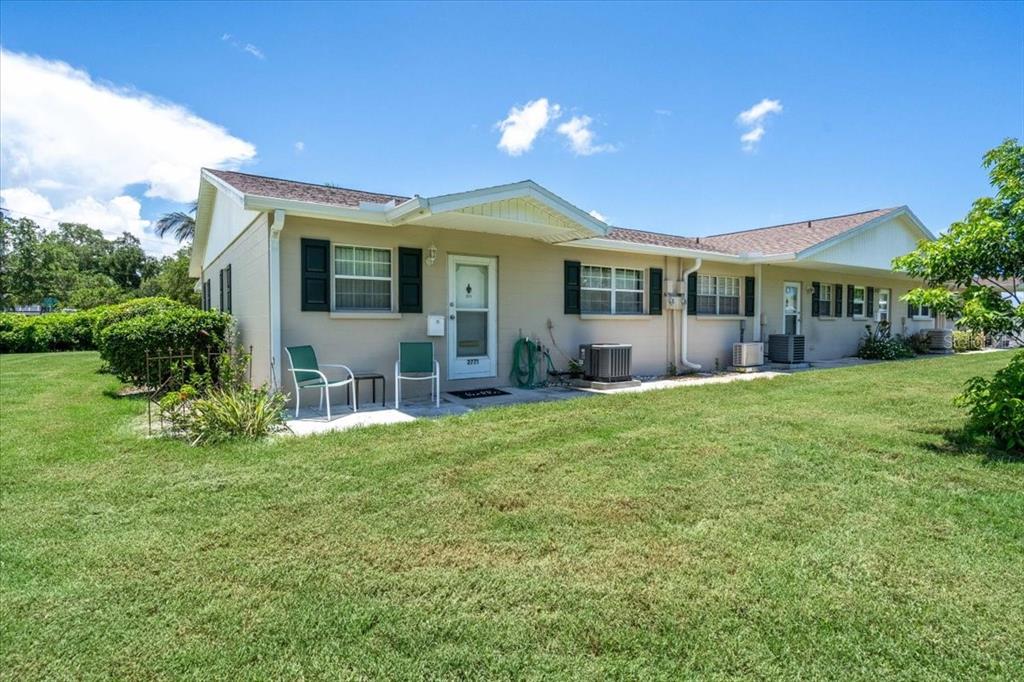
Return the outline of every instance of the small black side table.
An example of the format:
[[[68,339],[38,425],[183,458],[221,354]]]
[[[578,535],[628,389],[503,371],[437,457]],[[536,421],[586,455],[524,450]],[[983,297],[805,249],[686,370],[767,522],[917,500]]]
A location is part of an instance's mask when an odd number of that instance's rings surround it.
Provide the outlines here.
[[[371,385],[372,397],[371,404],[376,403],[376,381],[380,380],[382,387],[382,407],[386,407],[386,378],[381,373],[368,372],[354,373],[355,389],[356,395],[359,396],[359,389],[361,381],[370,381]],[[351,399],[348,392],[346,390],[346,404],[349,404]]]

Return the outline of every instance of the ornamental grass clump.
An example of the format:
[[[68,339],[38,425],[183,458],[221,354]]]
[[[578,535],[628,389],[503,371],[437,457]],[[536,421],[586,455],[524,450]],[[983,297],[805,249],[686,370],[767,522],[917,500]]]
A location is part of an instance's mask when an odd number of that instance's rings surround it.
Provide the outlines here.
[[[858,349],[857,357],[864,359],[887,360],[893,360],[903,358],[910,358],[916,355],[914,348],[901,336],[891,336],[888,323],[880,322],[873,331],[870,325],[866,325],[866,334]]]
[[[172,389],[159,402],[161,414],[168,426],[164,434],[183,439],[194,445],[212,444],[237,439],[255,441],[287,429],[283,416],[286,400],[282,394],[270,392],[266,386],[252,387],[248,382],[248,356],[240,353],[225,353],[211,370],[187,360],[176,365],[169,380]]]

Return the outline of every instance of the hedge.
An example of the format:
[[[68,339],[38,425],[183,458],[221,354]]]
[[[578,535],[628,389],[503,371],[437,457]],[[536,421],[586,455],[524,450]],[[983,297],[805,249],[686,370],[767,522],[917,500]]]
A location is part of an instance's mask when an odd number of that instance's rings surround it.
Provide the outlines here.
[[[167,298],[152,297],[131,300],[124,303],[99,307],[84,311],[69,313],[55,313],[40,315],[25,315],[10,313],[0,313],[0,353],[21,353],[90,350],[96,349],[99,332],[110,325],[132,318],[161,312],[188,309],[192,307]]]
[[[195,353],[196,358],[205,358],[209,352],[220,352],[228,347],[227,339],[233,318],[224,313],[182,306],[178,309],[166,310],[142,316],[128,318],[105,327],[98,332],[97,345],[101,355],[113,373],[125,382],[140,386],[160,384],[169,372],[165,364],[163,375],[152,374],[147,377],[146,356],[167,355],[169,351],[176,353]]]
[[[955,352],[963,352],[979,350],[985,347],[985,336],[983,333],[964,330],[955,330],[953,333],[953,348]]]

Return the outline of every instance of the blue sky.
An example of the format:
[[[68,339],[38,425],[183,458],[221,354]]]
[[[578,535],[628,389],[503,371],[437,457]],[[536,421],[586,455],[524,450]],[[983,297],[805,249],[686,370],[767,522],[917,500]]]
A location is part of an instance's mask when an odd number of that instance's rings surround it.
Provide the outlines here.
[[[532,178],[586,210],[595,210],[617,225],[696,235],[908,203],[934,232],[963,216],[973,199],[989,191],[980,156],[1007,136],[1024,137],[1024,3],[860,4],[287,4],[60,4],[4,2],[0,7],[0,39],[6,58],[0,77],[5,204],[50,216],[93,215],[113,232],[125,221],[147,236],[147,223],[190,191],[189,166],[220,161],[256,173],[393,193],[431,195]],[[538,115],[545,99],[548,123],[518,156],[498,147],[503,132],[496,127],[516,106]],[[75,69],[66,93],[51,98],[47,88],[64,88],[63,81],[35,78],[33,69],[54,70],[53,61]],[[41,87],[32,97],[10,84],[13,72]],[[762,116],[743,125],[737,116],[766,99]],[[55,145],[46,125],[75,133],[70,142]],[[761,128],[760,139],[745,148],[740,136]],[[73,94],[84,78],[96,97]],[[130,113],[139,100],[154,110],[143,116]],[[203,120],[186,120],[174,105]]]

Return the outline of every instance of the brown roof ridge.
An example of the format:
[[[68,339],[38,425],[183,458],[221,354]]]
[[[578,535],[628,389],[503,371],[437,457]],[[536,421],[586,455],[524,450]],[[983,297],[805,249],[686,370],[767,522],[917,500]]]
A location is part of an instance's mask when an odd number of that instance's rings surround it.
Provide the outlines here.
[[[340,186],[296,180],[229,169],[218,169],[206,167],[200,169],[216,174],[221,173],[229,173],[243,175],[249,177],[288,183],[305,185],[325,189],[334,190],[338,190],[363,194],[391,197],[408,200],[412,197],[408,196]]]
[[[726,236],[751,233],[760,231],[794,226],[806,223],[813,223],[878,212],[882,212],[889,213],[903,207],[901,206],[872,209],[810,219],[799,220],[767,226],[706,235],[700,237],[704,239]]]

